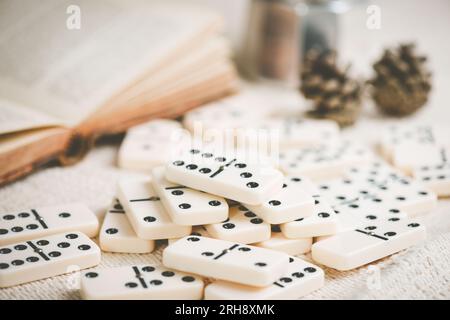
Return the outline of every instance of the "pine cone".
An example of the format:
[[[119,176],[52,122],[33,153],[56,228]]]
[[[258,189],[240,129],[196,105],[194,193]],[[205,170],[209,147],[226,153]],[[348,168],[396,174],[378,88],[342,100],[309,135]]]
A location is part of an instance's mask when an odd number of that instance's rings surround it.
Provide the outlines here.
[[[422,56],[418,56],[415,52],[415,44],[404,44],[395,49],[386,49],[381,59],[373,65],[376,74],[375,78],[370,81],[372,85],[372,95],[378,107],[384,112],[391,115],[400,116],[408,115],[413,113],[423,106],[426,102],[431,88],[431,73],[425,68],[426,57]]]
[[[354,124],[356,120],[359,116],[361,108],[359,102],[352,105],[348,104],[345,108],[341,110],[331,111],[325,113],[321,111],[317,110],[312,110],[308,112],[308,116],[312,118],[319,119],[323,119],[332,120],[339,124],[340,127],[346,127]]]
[[[353,124],[359,115],[360,107],[361,89],[359,83],[348,76],[349,66],[342,69],[337,65],[337,57],[334,51],[321,52],[315,49],[310,49],[306,55],[301,75],[301,85],[300,90],[307,99],[313,100],[314,108],[308,114],[313,117],[318,118],[335,120],[339,125],[344,126]]]

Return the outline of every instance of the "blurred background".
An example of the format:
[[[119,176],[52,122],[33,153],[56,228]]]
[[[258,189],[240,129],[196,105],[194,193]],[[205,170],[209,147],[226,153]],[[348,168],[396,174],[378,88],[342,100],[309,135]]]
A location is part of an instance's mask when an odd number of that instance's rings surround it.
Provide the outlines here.
[[[0,0],[0,174],[0,178],[9,175],[12,179],[31,169],[30,163],[42,162],[63,151],[80,158],[97,137],[124,132],[130,127],[154,118],[178,118],[189,110],[224,97],[256,83],[290,93],[296,115],[336,121],[342,127],[351,127],[361,135],[370,136],[383,125],[405,121],[449,125],[450,47],[447,34],[450,29],[450,1],[446,0],[208,0],[125,1],[119,0],[50,0],[39,2],[28,0]],[[263,89],[266,94],[261,100],[273,99],[280,106],[288,103]],[[80,14],[83,27],[69,29],[69,24]],[[259,103],[247,103],[241,108],[260,107]],[[60,157],[62,163],[72,163],[71,157]],[[202,8],[210,9],[222,17],[223,27],[219,17]],[[51,147],[40,148],[45,138]]]
[[[396,47],[399,43],[410,42],[415,42],[420,53],[426,55],[429,59],[428,63],[433,75],[433,90],[428,103],[429,110],[422,115],[424,120],[433,120],[438,121],[439,115],[444,111],[444,118],[449,121],[448,102],[448,88],[450,84],[450,44],[447,40],[450,27],[450,1],[444,0],[432,0],[428,1],[414,0],[398,0],[394,1],[384,0],[355,0],[339,2],[344,5],[337,9],[336,28],[336,48],[341,60],[352,63],[352,71],[361,76],[367,78],[373,75],[372,63],[379,58],[386,47]],[[249,29],[252,5],[262,2],[277,2],[275,1],[247,0],[190,0],[190,1],[211,7],[221,12],[225,18],[226,24],[226,34],[232,43],[239,66],[245,67],[244,56]],[[372,6],[379,7],[380,21],[379,28],[369,28],[367,24],[371,12],[368,8]],[[328,2],[312,0],[307,3],[312,7]],[[293,7],[306,1],[284,1]]]
[[[232,47],[232,54],[241,75],[254,80],[282,80],[294,87],[298,86],[299,71],[307,50],[312,47],[335,50],[342,65],[351,64],[351,77],[366,80],[373,78],[373,63],[380,59],[386,48],[394,49],[405,43],[416,43],[417,54],[427,58],[426,68],[432,72],[432,93],[427,104],[442,106],[438,109],[433,108],[433,115],[446,106],[447,100],[446,89],[450,81],[450,45],[447,40],[450,27],[450,2],[446,0],[432,0],[428,1],[414,0],[282,0],[183,0],[182,5],[191,4],[212,9],[224,17],[224,34]],[[37,5],[27,0],[12,1],[2,0],[0,4],[2,23],[6,29],[13,24],[13,18],[17,10],[11,8],[22,8],[24,12]],[[78,41],[74,33],[57,34],[47,43],[58,48],[66,46],[70,48],[68,43]],[[89,30],[91,22],[89,18],[91,9],[83,11],[89,2],[74,0],[73,3],[79,5],[86,23],[85,29]],[[42,39],[28,38],[24,35],[22,42],[13,43],[18,49],[25,48],[27,44],[39,45]],[[106,11],[112,6],[106,1],[97,0],[92,10],[100,11],[98,19],[103,19],[101,10]],[[12,42],[8,42],[8,32],[4,32],[2,42],[6,57],[14,61],[9,55],[14,55],[14,51],[7,52]],[[3,67],[7,71],[18,66],[3,65],[0,61],[0,71]],[[162,1],[154,0],[147,3],[167,4],[174,1]],[[129,47],[137,45],[129,38],[124,40]],[[122,8],[134,6],[123,1]],[[93,65],[86,72],[101,68]],[[94,81],[93,74],[89,73],[90,79],[85,80]],[[36,59],[29,53],[28,59]],[[62,18],[66,17],[64,12],[60,12]],[[104,16],[111,14],[104,11]],[[114,0],[111,4],[121,2]],[[66,5],[73,2],[65,1]],[[136,47],[136,51],[143,49]]]
[[[384,46],[396,45],[398,41],[416,41],[421,49],[433,57],[430,62],[440,75],[449,75],[450,69],[450,62],[448,58],[450,51],[450,44],[446,41],[450,27],[450,2],[445,0],[431,0],[427,1],[415,0],[398,0],[394,1],[384,0],[343,0],[348,6],[340,16],[337,27],[339,29],[338,50],[362,72],[371,72],[371,66],[366,62],[376,59],[381,52]],[[219,11],[224,17],[226,22],[225,28],[226,36],[230,39],[237,54],[242,53],[245,43],[245,38],[248,27],[252,3],[260,0],[185,0],[190,2],[207,6]],[[381,11],[381,29],[368,29],[366,23],[369,15],[366,10],[371,4],[379,7]],[[286,1],[293,4],[306,2],[300,1]],[[312,3],[328,1],[312,1]]]

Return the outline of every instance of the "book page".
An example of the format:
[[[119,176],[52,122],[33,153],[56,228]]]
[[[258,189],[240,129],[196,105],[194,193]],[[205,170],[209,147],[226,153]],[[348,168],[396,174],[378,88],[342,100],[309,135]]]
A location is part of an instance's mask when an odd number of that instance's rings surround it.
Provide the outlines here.
[[[154,96],[159,94],[161,90],[161,86],[168,83],[176,83],[180,74],[184,74],[184,79],[189,80],[193,73],[203,70],[207,70],[219,63],[227,64],[230,53],[229,46],[225,39],[217,37],[194,47],[193,47],[189,54],[181,57],[166,67],[151,76],[146,77],[141,81],[122,93],[119,97],[115,99],[109,104],[105,105],[104,112],[108,112],[115,108],[122,108],[137,97],[141,97],[145,94],[150,96]]]
[[[7,133],[12,133],[20,131],[45,127],[56,126],[62,125],[61,121],[57,119],[29,108],[24,107],[14,102],[0,99],[0,136]]]
[[[220,25],[220,19],[215,15],[201,9],[184,6],[181,2],[166,1],[160,4],[154,1],[130,1],[108,0],[97,1],[57,0],[34,1],[28,0],[5,0],[0,2],[0,97],[28,107],[71,126],[79,124],[110,98],[153,69],[158,67],[165,59],[174,58],[173,52]],[[69,7],[75,5],[80,9],[80,29],[71,29],[66,26],[70,15],[66,12]]]

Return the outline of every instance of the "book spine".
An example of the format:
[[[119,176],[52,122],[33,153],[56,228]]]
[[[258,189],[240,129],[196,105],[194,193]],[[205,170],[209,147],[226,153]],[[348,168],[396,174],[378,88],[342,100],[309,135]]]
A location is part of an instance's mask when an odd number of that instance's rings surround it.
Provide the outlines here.
[[[89,137],[77,131],[73,131],[70,136],[65,147],[64,151],[60,153],[57,157],[57,159],[61,165],[66,166],[71,165],[81,160],[87,153],[93,145],[95,140],[94,137]]]

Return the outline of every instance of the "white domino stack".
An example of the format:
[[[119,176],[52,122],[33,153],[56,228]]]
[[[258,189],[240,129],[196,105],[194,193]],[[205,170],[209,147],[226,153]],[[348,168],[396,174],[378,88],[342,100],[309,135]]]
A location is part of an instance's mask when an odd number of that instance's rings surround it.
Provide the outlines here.
[[[420,243],[426,236],[425,227],[412,219],[415,215],[426,214],[435,208],[438,196],[450,196],[449,129],[432,126],[392,127],[381,134],[378,146],[387,162],[377,158],[367,145],[341,138],[337,124],[330,121],[300,119],[296,116],[280,115],[280,110],[288,110],[279,101],[262,91],[226,98],[189,112],[184,117],[183,124],[193,137],[175,120],[154,120],[129,130],[119,152],[119,167],[146,170],[147,178],[121,179],[117,185],[117,196],[108,209],[100,230],[96,216],[82,204],[73,204],[36,208],[0,214],[0,287],[8,287],[72,272],[74,266],[81,270],[100,264],[100,250],[90,238],[99,234],[99,246],[103,251],[121,254],[150,253],[162,242],[162,265],[139,264],[87,270],[81,274],[80,293],[83,299],[231,299],[248,300],[271,299],[299,299],[324,286],[325,273],[315,263],[338,270],[350,270],[369,264]],[[261,152],[267,142],[258,135],[259,130],[276,134],[276,144]],[[280,150],[280,159],[268,158]],[[229,138],[232,145],[221,146]]]

